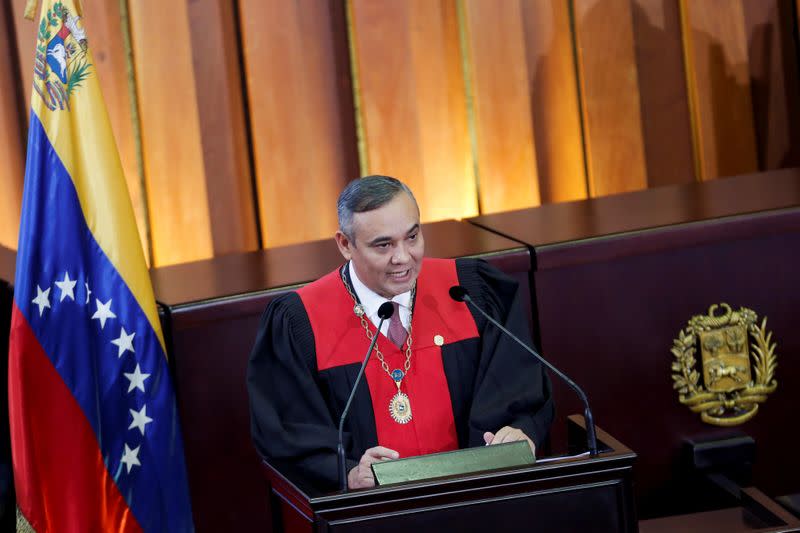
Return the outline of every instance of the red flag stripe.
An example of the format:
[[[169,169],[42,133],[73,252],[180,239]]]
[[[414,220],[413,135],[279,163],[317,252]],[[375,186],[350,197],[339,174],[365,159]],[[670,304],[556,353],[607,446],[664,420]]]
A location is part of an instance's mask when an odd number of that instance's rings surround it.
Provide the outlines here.
[[[25,318],[14,303],[12,310],[12,336],[15,340],[9,351],[9,375],[17,378],[9,383],[9,408],[18,506],[38,533],[52,532],[52,525],[57,525],[59,531],[77,532],[100,531],[140,532],[140,527],[106,468],[93,430],[82,411],[42,348]],[[46,478],[51,481],[45,486],[22,483],[23,479],[40,480]],[[26,417],[24,412],[38,414]]]

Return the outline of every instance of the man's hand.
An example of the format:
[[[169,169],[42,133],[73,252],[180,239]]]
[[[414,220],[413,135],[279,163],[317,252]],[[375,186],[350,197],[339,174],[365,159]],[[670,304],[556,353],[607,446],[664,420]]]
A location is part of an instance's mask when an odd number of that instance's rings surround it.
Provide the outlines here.
[[[361,458],[358,465],[352,469],[348,474],[348,485],[351,489],[375,487],[375,480],[371,468],[372,464],[379,461],[399,458],[399,453],[386,447],[378,446],[366,450],[364,454]]]
[[[532,440],[521,430],[510,426],[505,426],[495,433],[489,432],[484,432],[484,439],[487,445],[491,445],[510,442],[520,441],[522,440],[527,441],[535,457],[535,445]]]

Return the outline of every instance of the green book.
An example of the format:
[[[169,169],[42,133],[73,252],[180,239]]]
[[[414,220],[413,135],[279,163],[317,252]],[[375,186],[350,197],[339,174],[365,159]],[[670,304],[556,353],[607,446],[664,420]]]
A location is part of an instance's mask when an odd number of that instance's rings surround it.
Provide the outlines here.
[[[372,469],[377,485],[385,485],[438,478],[490,470],[532,465],[536,461],[527,441],[516,442],[471,448],[453,451],[378,462],[372,464]]]

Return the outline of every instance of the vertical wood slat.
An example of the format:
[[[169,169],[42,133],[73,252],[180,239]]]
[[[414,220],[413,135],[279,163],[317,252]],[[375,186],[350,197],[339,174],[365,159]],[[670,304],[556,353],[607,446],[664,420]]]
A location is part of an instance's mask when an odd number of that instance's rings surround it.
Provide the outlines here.
[[[757,163],[747,46],[742,3],[725,0],[708,0],[701,2],[680,0],[689,93],[692,112],[694,144],[698,160],[698,177],[702,180],[757,171]]]
[[[158,0],[137,0],[129,3],[131,34],[136,77],[146,183],[153,253],[152,265],[160,266],[211,257],[213,253],[196,93],[187,7],[187,0],[180,0],[165,3]]]
[[[597,196],[647,188],[647,179],[640,102],[633,34],[631,6],[629,0],[574,0],[575,31],[578,52],[585,140],[590,196]]]
[[[0,46],[5,52],[0,55],[0,162],[0,237],[0,245],[13,249],[17,248],[18,233],[21,208],[25,156],[24,149],[24,122],[23,122],[20,73],[18,71],[18,63],[13,53],[17,46],[17,42],[11,42],[14,34],[10,5],[4,3],[0,8]]]
[[[748,45],[749,68],[753,102],[755,137],[760,170],[772,170],[800,165],[800,83],[798,79],[798,59],[793,33],[797,24],[791,0],[743,0],[744,19]]]
[[[198,109],[202,110],[199,117],[201,140],[207,187],[214,255],[259,248],[248,144],[243,99],[244,90],[239,62],[236,15],[233,3],[228,0],[196,0],[189,5],[189,16],[191,40],[191,55],[193,61]]]
[[[529,88],[535,138],[538,176],[542,203],[566,201],[586,198],[588,195],[575,63],[569,8],[567,2],[542,2],[538,0],[522,0],[522,11],[526,42],[526,54],[529,79]]]
[[[496,2],[489,0],[468,0],[463,3],[467,37],[468,59],[471,65],[471,80],[475,119],[476,154],[482,214],[539,205],[540,198],[529,91],[529,81],[525,51],[525,36],[522,21],[522,10],[519,2]]]
[[[342,91],[350,91],[336,54],[346,54],[348,49],[336,39],[344,39],[344,33],[334,34],[332,28],[341,22],[333,17],[344,17],[343,11],[338,14],[330,4],[309,0],[286,2],[279,0],[242,0],[239,7],[248,94],[260,219],[264,246],[274,246],[331,236],[337,227],[335,203],[340,190],[356,171],[355,133],[346,127],[348,123],[341,115],[353,113],[352,106],[343,105]]]
[[[357,64],[360,110],[367,168],[361,169],[367,174],[388,174],[400,178],[412,188],[420,205],[422,220],[427,221],[477,214],[477,200],[472,157],[468,132],[463,72],[460,59],[457,15],[454,2],[417,0],[406,2],[353,0],[350,4],[353,54]]]
[[[642,109],[643,130],[647,169],[647,180],[649,187],[695,181],[695,165],[691,134],[691,123],[685,75],[679,5],[677,0],[633,0],[632,5],[637,68]]]

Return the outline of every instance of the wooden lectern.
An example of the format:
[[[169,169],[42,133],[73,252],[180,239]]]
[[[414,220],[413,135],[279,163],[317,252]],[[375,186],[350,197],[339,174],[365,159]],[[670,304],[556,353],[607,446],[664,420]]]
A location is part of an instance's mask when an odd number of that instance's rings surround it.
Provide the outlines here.
[[[311,487],[289,467],[275,463],[264,463],[265,473],[271,485],[274,531],[299,532],[402,532],[453,531],[534,530],[543,532],[586,531],[632,532],[637,530],[632,482],[635,453],[597,427],[599,454],[591,458],[587,454],[542,461],[527,467],[478,472],[472,474],[358,490],[347,493],[321,493]],[[585,450],[585,429],[583,417],[574,414],[568,421],[571,448],[578,451]]]

